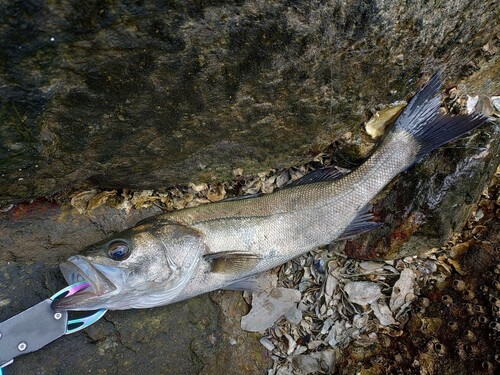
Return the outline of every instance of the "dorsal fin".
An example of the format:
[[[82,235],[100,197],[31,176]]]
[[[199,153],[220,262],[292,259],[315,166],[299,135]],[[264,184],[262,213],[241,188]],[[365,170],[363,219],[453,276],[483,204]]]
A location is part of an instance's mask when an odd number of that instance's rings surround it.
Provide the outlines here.
[[[330,167],[321,168],[313,171],[294,181],[290,182],[279,189],[275,190],[277,191],[294,187],[318,182],[329,181],[333,181],[339,179],[343,177],[347,174],[351,172],[350,170],[338,167],[332,166],[328,166]],[[255,198],[264,195],[263,193],[254,193],[254,194],[238,196],[227,198],[221,201],[222,202],[238,201],[243,200]]]
[[[350,170],[337,167],[333,166],[318,169],[309,173],[297,180],[291,182],[283,187],[282,189],[285,189],[298,186],[327,181],[332,181],[337,180],[343,177],[350,172]]]
[[[240,251],[225,251],[216,253],[204,255],[204,260],[211,262],[211,271],[217,273],[241,273],[251,271],[261,259],[261,257],[253,253]]]
[[[374,215],[370,211],[372,208],[371,204],[363,207],[358,214],[350,224],[346,227],[344,231],[336,240],[342,240],[350,238],[359,235],[359,234],[373,230],[381,226],[383,224],[378,222],[372,221],[374,219]]]
[[[253,194],[245,195],[226,198],[220,202],[224,202],[237,201],[244,200],[258,197],[264,194],[261,193],[255,193]]]

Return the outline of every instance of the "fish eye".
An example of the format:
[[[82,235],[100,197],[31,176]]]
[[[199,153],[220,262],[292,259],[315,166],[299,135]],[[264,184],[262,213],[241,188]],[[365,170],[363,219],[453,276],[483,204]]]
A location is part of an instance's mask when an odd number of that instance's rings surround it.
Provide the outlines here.
[[[108,256],[112,259],[117,261],[121,261],[127,259],[129,256],[131,252],[129,245],[124,241],[120,240],[116,240],[109,243],[107,253],[108,251]]]

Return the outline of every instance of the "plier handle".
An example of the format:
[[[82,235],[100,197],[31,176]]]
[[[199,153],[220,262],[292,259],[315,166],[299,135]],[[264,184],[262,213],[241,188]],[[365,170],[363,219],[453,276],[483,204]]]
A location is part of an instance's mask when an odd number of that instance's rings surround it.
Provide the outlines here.
[[[19,355],[35,351],[64,335],[73,333],[85,328],[99,320],[105,313],[107,309],[80,312],[72,311],[54,311],[51,307],[52,302],[57,299],[68,297],[90,286],[87,282],[83,281],[71,285],[59,291],[51,297],[24,311],[0,323],[0,375],[2,375],[2,368],[12,363],[15,357]]]

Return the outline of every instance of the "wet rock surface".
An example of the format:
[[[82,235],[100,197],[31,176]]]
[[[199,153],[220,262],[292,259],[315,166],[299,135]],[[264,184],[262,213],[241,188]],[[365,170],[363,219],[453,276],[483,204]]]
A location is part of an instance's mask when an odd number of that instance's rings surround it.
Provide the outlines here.
[[[360,133],[360,123],[367,120],[377,105],[403,99],[416,88],[416,78],[439,67],[448,68],[448,74],[468,74],[478,69],[477,56],[490,57],[495,51],[495,2],[472,4],[465,0],[442,2],[333,1],[329,2],[208,1],[132,2],[72,1],[59,3],[38,1],[10,0],[0,4],[0,161],[0,200],[8,202],[47,195],[84,182],[103,188],[151,189],[195,181],[226,180],[234,168],[243,168],[248,175],[263,170],[303,163],[313,153],[350,130],[356,138]],[[481,89],[483,96],[497,94],[494,89],[485,84]]]
[[[0,314],[1,321],[46,298],[66,285],[57,268],[58,262],[101,239],[163,209],[177,209],[217,201],[229,195],[268,193],[324,164],[353,168],[369,155],[376,142],[364,132],[363,122],[409,96],[438,66],[450,77],[444,89],[446,107],[452,114],[465,111],[467,95],[478,95],[479,111],[499,112],[490,98],[500,92],[498,46],[492,21],[494,1],[478,6],[459,0],[439,4],[369,1],[293,3],[287,2],[172,2],[158,6],[140,2],[50,2],[9,0],[0,4]],[[248,333],[240,329],[241,318],[251,310],[239,292],[218,292],[162,308],[107,313],[104,318],[83,332],[64,337],[36,353],[19,358],[7,370],[9,374],[93,373],[102,374],[146,371],[152,374],[234,374],[265,373],[267,367],[282,375],[291,367],[302,373],[361,372],[367,374],[412,370],[439,373],[449,364],[480,373],[498,365],[489,341],[499,339],[488,330],[474,332],[477,344],[463,344],[463,351],[449,343],[468,339],[442,323],[450,315],[457,324],[476,324],[480,317],[464,318],[468,306],[449,278],[436,291],[429,287],[418,294],[436,304],[410,319],[406,327],[418,341],[398,340],[403,331],[391,328],[401,316],[393,316],[387,288],[383,298],[368,305],[385,330],[378,339],[364,330],[366,310],[342,324],[327,323],[326,345],[299,330],[329,312],[299,306],[277,322],[279,337]],[[306,262],[343,254],[364,259],[410,258],[444,244],[465,222],[499,161],[499,125],[491,124],[427,157],[421,164],[399,177],[374,201],[374,213],[384,224],[379,232],[331,245],[328,249],[305,256],[294,269],[289,264],[275,271],[284,285],[301,291],[309,307],[320,302],[307,291],[334,290],[340,286],[307,271],[317,266]],[[498,259],[498,249],[485,244],[499,242],[487,237],[499,229],[482,224],[499,206],[490,199],[481,199],[476,217],[480,225],[473,225],[463,245],[457,244],[456,257],[443,259],[474,292],[478,306],[489,306],[486,319],[493,321],[491,298],[480,286],[497,287],[493,278],[485,279]],[[356,265],[370,267],[372,263],[348,260],[348,271]],[[351,336],[362,332],[355,345],[347,346]],[[406,318],[410,305],[398,311]],[[367,271],[373,281],[377,271]]]
[[[269,358],[255,337],[239,329],[239,320],[248,308],[240,293],[234,293],[233,298],[228,298],[219,306],[206,295],[184,302],[161,308],[142,310],[110,311],[99,321],[85,330],[59,339],[39,351],[17,358],[14,364],[6,370],[8,374],[65,374],[84,373],[111,374],[147,371],[152,374],[214,374],[225,368],[233,369],[232,373],[257,373],[268,366]],[[139,220],[157,213],[160,209],[155,207],[127,211],[104,205],[92,210],[81,213],[67,201],[63,206],[56,202],[38,200],[32,203],[18,204],[0,216],[1,227],[0,270],[0,321],[3,321],[49,297],[66,285],[57,264],[82,248],[108,236],[113,232],[132,226]],[[73,200],[74,205],[81,209],[81,202]],[[95,197],[98,193],[93,191],[90,195]],[[245,355],[245,361],[237,360]]]
[[[126,372],[142,372],[172,374],[198,374],[204,366],[204,363],[214,359],[220,350],[221,345],[218,326],[218,309],[206,295],[184,303],[156,309],[136,311],[109,312],[93,326],[81,332],[60,338],[41,350],[16,359],[13,365],[7,367],[6,374],[70,374],[81,373],[116,374]],[[0,299],[2,306],[0,313],[0,320],[4,320],[13,315],[48,297],[65,285],[56,267],[38,263],[28,264],[11,263],[0,267]]]

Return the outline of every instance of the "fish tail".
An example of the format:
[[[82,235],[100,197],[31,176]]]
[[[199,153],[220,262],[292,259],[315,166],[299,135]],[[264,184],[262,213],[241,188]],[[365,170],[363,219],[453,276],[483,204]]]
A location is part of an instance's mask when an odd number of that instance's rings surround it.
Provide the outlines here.
[[[442,114],[438,112],[440,101],[439,90],[442,84],[441,81],[440,73],[436,73],[432,78],[411,100],[403,112],[399,117],[394,127],[394,131],[403,131],[414,138],[417,144],[417,152],[415,158],[414,163],[418,161],[433,150],[455,139],[480,126],[489,119],[481,114],[465,115],[456,115]]]

